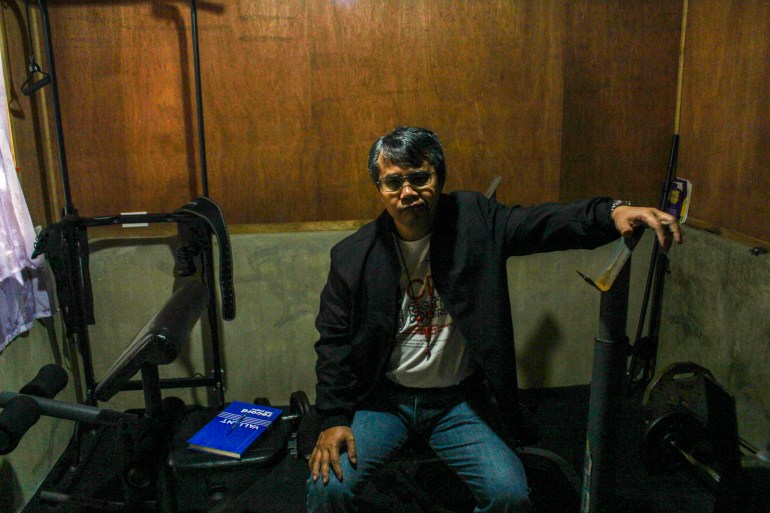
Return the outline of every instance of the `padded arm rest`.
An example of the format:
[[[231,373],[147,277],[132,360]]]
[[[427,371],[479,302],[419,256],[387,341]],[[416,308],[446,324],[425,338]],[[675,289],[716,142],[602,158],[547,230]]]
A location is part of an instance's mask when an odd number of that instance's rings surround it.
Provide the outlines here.
[[[109,401],[144,365],[161,365],[173,362],[180,353],[181,346],[200,317],[208,301],[208,290],[205,284],[193,279],[177,290],[158,312],[145,325],[110,369],[95,390],[95,397],[101,401]]]

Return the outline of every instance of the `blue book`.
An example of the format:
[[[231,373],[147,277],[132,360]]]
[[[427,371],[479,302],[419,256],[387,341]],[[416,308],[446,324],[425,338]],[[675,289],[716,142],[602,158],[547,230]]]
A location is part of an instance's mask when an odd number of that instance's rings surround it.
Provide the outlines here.
[[[270,407],[236,401],[234,401],[228,406],[187,441],[189,449],[239,459],[252,443],[267,430],[270,425],[280,417],[282,410]]]

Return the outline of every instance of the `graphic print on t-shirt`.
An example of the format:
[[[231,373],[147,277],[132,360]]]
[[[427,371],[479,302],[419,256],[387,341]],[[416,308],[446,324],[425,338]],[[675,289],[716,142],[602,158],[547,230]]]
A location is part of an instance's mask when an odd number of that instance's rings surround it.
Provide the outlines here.
[[[391,379],[406,386],[431,387],[452,385],[467,376],[469,366],[465,348],[465,341],[434,286],[430,270],[430,236],[418,241],[397,241],[402,267],[400,286],[403,294],[394,349],[386,375]]]
[[[425,343],[424,351],[429,359],[436,344],[437,337],[441,331],[451,327],[451,323],[442,323],[442,318],[445,322],[448,313],[443,307],[441,299],[435,292],[430,274],[421,279],[412,279],[405,289],[404,298],[401,311],[399,313],[399,338],[406,342],[408,338],[417,338],[421,336]],[[412,329],[406,330],[407,325]]]

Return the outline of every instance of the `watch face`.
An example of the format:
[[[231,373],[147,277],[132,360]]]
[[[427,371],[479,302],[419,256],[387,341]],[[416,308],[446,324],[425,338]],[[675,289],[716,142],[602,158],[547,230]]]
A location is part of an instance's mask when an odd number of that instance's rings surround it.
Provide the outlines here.
[[[617,207],[620,206],[630,206],[631,204],[630,202],[623,200],[613,200],[611,203],[610,210],[610,214],[612,214]]]

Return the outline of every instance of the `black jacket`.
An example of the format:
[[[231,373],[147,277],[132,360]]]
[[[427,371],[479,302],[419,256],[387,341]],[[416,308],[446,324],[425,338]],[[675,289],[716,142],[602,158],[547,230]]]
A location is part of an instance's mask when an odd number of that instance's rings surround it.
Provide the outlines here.
[[[506,262],[510,256],[569,249],[592,249],[619,237],[610,218],[610,198],[599,198],[567,205],[551,203],[530,207],[508,207],[472,192],[456,192],[440,197],[431,238],[431,270],[434,284],[443,302],[466,339],[474,362],[481,370],[502,411],[513,419],[518,411],[516,365]],[[399,289],[400,267],[392,236],[396,227],[386,211],[376,220],[367,224],[332,248],[330,273],[321,295],[320,310],[315,323],[321,338],[316,342],[317,362],[316,408],[321,418],[321,429],[350,424],[354,410],[381,379],[393,348],[402,293]]]

